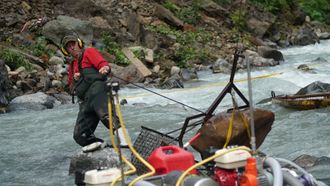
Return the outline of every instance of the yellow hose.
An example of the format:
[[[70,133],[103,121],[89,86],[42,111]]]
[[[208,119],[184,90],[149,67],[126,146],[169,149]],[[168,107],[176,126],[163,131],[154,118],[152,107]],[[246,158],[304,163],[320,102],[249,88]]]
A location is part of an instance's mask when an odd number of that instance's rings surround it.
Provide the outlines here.
[[[108,98],[108,103],[109,121],[109,134],[111,142],[115,151],[118,153],[119,151],[115,142],[114,134],[112,133],[113,129],[113,125],[112,110],[112,106],[110,100],[110,98]],[[125,172],[124,171],[124,175],[128,175],[136,172],[136,168],[123,156],[121,156],[121,158],[131,169]],[[116,183],[122,176],[119,176],[115,178],[112,183],[111,186],[114,186]]]
[[[226,151],[222,152],[218,154],[214,154],[214,155],[195,164],[189,168],[179,177],[178,181],[177,181],[175,186],[181,186],[182,183],[187,174],[194,169],[195,169],[200,166],[204,164],[209,162],[210,161],[227,153],[232,152],[236,150],[243,150],[250,151],[250,149],[246,147],[237,147],[235,148],[229,149]]]
[[[140,176],[136,178],[132,181],[130,182],[129,186],[133,186],[136,182],[146,177],[151,176],[156,172],[153,166],[152,166],[140,156],[138,152],[136,152],[136,151],[132,145],[127,133],[126,129],[124,125],[124,124],[120,107],[120,105],[119,100],[117,95],[116,98],[116,106],[118,113],[119,120],[121,125],[125,141],[127,144],[129,148],[136,158],[143,163],[146,167],[150,169],[150,172],[147,173]]]

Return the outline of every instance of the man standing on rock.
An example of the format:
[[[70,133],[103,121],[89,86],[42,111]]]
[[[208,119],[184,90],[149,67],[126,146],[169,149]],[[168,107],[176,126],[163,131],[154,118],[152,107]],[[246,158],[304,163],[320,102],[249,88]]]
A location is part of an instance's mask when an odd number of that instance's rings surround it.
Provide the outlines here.
[[[94,133],[100,120],[109,129],[108,118],[108,114],[106,84],[106,76],[111,70],[109,63],[104,59],[97,49],[93,48],[84,48],[84,43],[77,35],[65,35],[61,41],[61,51],[67,56],[71,55],[74,59],[70,64],[69,69],[68,83],[71,93],[76,95],[79,100],[79,111],[74,130],[73,139],[84,148],[81,149],[85,152],[96,150],[101,147],[103,143],[102,139],[95,137]],[[114,123],[116,124],[118,120],[114,119]],[[114,126],[114,128],[118,128],[118,126]]]

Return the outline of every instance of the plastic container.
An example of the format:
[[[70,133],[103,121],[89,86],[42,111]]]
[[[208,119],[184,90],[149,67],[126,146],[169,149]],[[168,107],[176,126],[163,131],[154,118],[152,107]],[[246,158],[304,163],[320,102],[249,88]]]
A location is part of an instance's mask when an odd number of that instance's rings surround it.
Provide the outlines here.
[[[101,170],[91,170],[86,172],[85,175],[84,181],[86,184],[86,186],[107,186],[117,177],[121,175],[120,169],[116,168],[109,168],[111,169]],[[117,183],[121,183],[120,181]]]
[[[235,151],[229,152],[219,157],[214,160],[216,162],[216,166],[220,168],[229,169],[233,169],[241,167],[244,167],[246,164],[247,159],[251,157],[251,155],[248,151],[244,150],[237,150]],[[217,151],[216,154],[222,153],[228,151],[228,149],[221,149]]]
[[[155,169],[156,170],[156,174],[160,175],[169,173],[173,171],[184,171],[186,170],[195,164],[195,162],[193,154],[177,146],[161,146],[153,151],[150,156],[149,155],[148,161]],[[192,174],[196,174],[197,173],[195,169],[189,172]]]

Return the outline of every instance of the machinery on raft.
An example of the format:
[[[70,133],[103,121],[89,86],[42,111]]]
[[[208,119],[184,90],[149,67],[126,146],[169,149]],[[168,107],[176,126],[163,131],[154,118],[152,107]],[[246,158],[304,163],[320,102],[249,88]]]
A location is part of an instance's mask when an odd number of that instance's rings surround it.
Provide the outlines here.
[[[316,179],[310,174],[293,162],[285,159],[269,157],[256,150],[261,144],[270,130],[275,117],[272,112],[253,108],[250,77],[249,63],[246,61],[248,68],[249,102],[234,84],[234,78],[237,62],[240,57],[245,58],[238,49],[234,55],[233,65],[229,83],[218,96],[206,112],[193,116],[187,117],[182,127],[165,134],[143,126],[133,145],[130,140],[122,118],[118,93],[119,86],[116,82],[108,83],[109,93],[108,107],[109,111],[109,134],[113,148],[118,154],[122,166],[115,168],[91,170],[84,173],[84,183],[89,186],[121,185],[136,186],[258,186],[282,186],[286,185],[297,186],[309,186],[326,185]],[[113,115],[119,116],[119,122],[123,132],[125,142],[132,153],[131,160],[126,159],[121,151],[119,134],[113,134]],[[227,93],[232,95],[233,107],[225,112],[214,114],[215,110]],[[201,128],[184,144],[184,135],[200,124]],[[194,153],[186,149],[190,145],[201,154],[202,160],[196,162]],[[245,105],[238,106],[234,93],[238,94]],[[175,132],[181,132],[177,138],[170,135]]]

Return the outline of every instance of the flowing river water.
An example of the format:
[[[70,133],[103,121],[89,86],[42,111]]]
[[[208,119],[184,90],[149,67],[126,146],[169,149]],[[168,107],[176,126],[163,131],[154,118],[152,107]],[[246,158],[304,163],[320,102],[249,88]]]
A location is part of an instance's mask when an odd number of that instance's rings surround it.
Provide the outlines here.
[[[253,100],[255,107],[270,110],[275,113],[275,121],[271,131],[259,149],[268,155],[292,160],[300,155],[305,154],[330,157],[330,108],[301,111],[290,110],[270,103],[255,104],[264,99],[270,97],[271,90],[278,94],[294,94],[301,88],[315,81],[330,83],[330,39],[319,44],[280,50],[284,55],[285,60],[279,66],[254,69],[251,71]],[[57,107],[53,109],[41,111],[19,111],[0,115],[0,140],[1,144],[0,163],[0,185],[11,186],[40,185],[74,185],[74,178],[68,175],[70,159],[80,148],[73,140],[72,134],[78,109],[77,105],[68,104]],[[179,128],[186,117],[197,114],[194,110],[140,89],[131,87],[124,87],[119,92],[120,99],[127,98],[128,104],[122,106],[124,120],[133,141],[138,135],[142,125],[164,132]],[[185,83],[185,89],[160,90],[156,89],[152,90],[202,111],[206,110],[229,81],[229,75],[219,74],[213,74],[207,71],[201,71],[199,75],[199,80]],[[238,71],[235,76],[235,84],[248,99],[247,71]],[[224,111],[232,106],[230,97],[226,96],[216,111]],[[99,125],[95,134],[108,140],[108,134],[103,125]],[[300,64],[308,64],[315,73],[305,72],[296,69]],[[330,177],[330,167],[318,173],[320,177]],[[313,61],[318,58],[322,58],[326,60]]]

